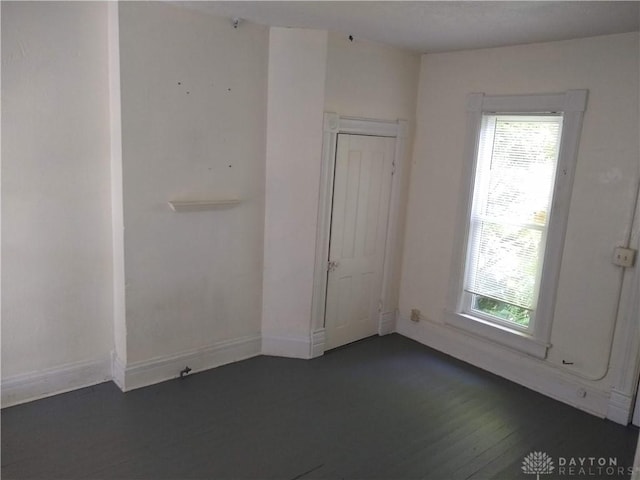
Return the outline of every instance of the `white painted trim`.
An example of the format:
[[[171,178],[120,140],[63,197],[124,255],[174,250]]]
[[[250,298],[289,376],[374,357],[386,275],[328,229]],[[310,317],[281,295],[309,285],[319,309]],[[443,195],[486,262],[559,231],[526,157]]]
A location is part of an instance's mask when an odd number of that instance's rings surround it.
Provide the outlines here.
[[[2,379],[1,386],[1,400],[3,408],[43,398],[89,386],[111,380],[111,358],[107,357],[99,359],[65,365],[41,371],[18,375]]]
[[[314,288],[312,296],[311,331],[316,331],[324,328],[325,306],[327,283],[327,265],[329,253],[329,241],[327,233],[330,229],[330,221],[332,198],[332,188],[335,166],[335,160],[337,141],[337,136],[339,128],[339,116],[334,113],[324,113],[324,129],[322,151],[321,169],[316,238],[316,247],[314,273]]]
[[[119,385],[122,390],[127,391],[179,377],[179,372],[188,366],[192,369],[191,374],[259,355],[261,345],[260,336],[247,336],[236,339],[216,343],[212,345],[191,351],[173,355],[155,358],[147,361],[133,363],[124,368],[124,385]],[[121,376],[120,372],[116,372],[114,379]],[[116,380],[117,384],[122,380]]]
[[[569,214],[572,189],[575,175],[580,137],[587,94],[585,89],[581,94],[576,91],[568,91],[565,95],[565,101],[569,106],[569,110],[564,112],[562,134],[555,179],[555,189],[549,214],[549,222],[540,287],[538,306],[535,316],[543,321],[534,321],[533,336],[543,342],[549,343],[550,339],[556,302],[557,292]],[[583,102],[582,109],[578,110],[577,102],[581,98]]]
[[[394,273],[400,268],[401,259],[399,254],[402,247],[398,241],[400,234],[400,225],[399,225],[402,200],[402,191],[401,186],[405,170],[404,166],[405,162],[406,145],[409,131],[408,120],[398,120],[396,141],[394,157],[392,182],[387,220],[387,229],[385,241],[385,246],[381,297],[382,301],[382,312],[395,310],[399,305],[392,303],[391,292],[394,287],[393,282]],[[378,331],[384,330],[381,323]]]
[[[400,334],[482,369],[599,417],[603,418],[607,415],[610,393],[595,386],[590,382],[582,380],[554,368],[543,361],[478,337],[474,337],[447,325],[428,321],[412,322],[408,319],[401,317],[398,322],[397,330]],[[579,396],[581,391],[585,393],[584,397]]]
[[[487,96],[482,93],[473,93],[468,96],[467,111],[476,111],[502,113],[520,113],[527,112],[531,113],[552,112],[584,112],[586,107],[587,95],[587,90],[570,90],[561,93],[520,95],[497,95]]]
[[[126,366],[124,362],[120,359],[115,351],[112,354],[112,365],[111,369],[112,373],[112,381],[123,391],[125,391],[125,380]]]
[[[395,245],[398,233],[398,219],[401,200],[400,183],[401,174],[405,160],[404,156],[409,129],[407,120],[390,121],[349,117],[342,117],[335,113],[327,112],[324,114],[320,193],[318,212],[318,226],[316,234],[316,249],[312,306],[312,331],[318,331],[324,328],[327,279],[327,266],[330,236],[330,224],[337,139],[338,133],[391,137],[396,138],[396,145],[394,163],[395,170],[392,177],[391,194],[385,246],[385,256],[383,270],[383,287],[379,298],[388,299],[391,286],[390,275],[399,259],[395,253]],[[383,305],[383,310],[388,311],[395,309],[397,305]],[[273,343],[276,339],[267,340],[269,348],[277,346]],[[319,346],[314,346],[311,355],[317,356]],[[379,331],[389,328],[379,323]],[[279,342],[283,345],[283,338],[278,338]],[[263,352],[265,339],[263,337]]]
[[[338,131],[335,133],[354,134],[388,137],[398,137],[402,138],[399,133],[403,129],[399,129],[401,120],[396,122],[382,120],[351,117],[338,117]]]
[[[479,318],[473,318],[466,315],[449,311],[446,311],[445,314],[449,325],[467,332],[490,340],[500,344],[508,348],[512,348],[525,353],[542,359],[546,358],[547,351],[550,346],[548,343],[541,343],[531,336],[524,332],[509,328],[505,326],[487,322]]]
[[[395,332],[396,326],[396,311],[395,311],[381,313],[379,322],[378,335],[382,336],[390,334]]]
[[[190,212],[214,210],[232,207],[240,204],[240,200],[236,198],[231,198],[227,199],[207,200],[199,201],[195,200],[189,201],[180,201],[176,200],[170,201],[167,203],[174,212]]]
[[[315,358],[323,355],[325,347],[326,340],[326,336],[325,329],[323,328],[312,332],[311,340],[311,358]]]
[[[633,412],[634,396],[619,391],[612,388],[606,416],[606,418],[617,423],[624,425],[628,425]]]
[[[452,264],[448,290],[447,304],[449,311],[456,312],[461,311],[460,294],[463,289],[463,281],[465,270],[466,251],[469,234],[467,226],[467,220],[472,207],[472,194],[476,172],[476,163],[475,159],[480,139],[480,127],[482,116],[482,102],[485,94],[477,93],[472,93],[467,96],[466,112],[467,112],[464,151],[464,158],[470,160],[463,162],[461,188],[458,195],[459,201],[456,216],[456,233],[454,237]]]
[[[312,346],[311,339],[306,336],[298,336],[283,334],[263,334],[261,344],[261,351],[262,355],[275,356],[290,358],[308,359],[311,358]],[[324,348],[324,341],[322,345]]]
[[[465,145],[465,156],[468,160],[463,167],[462,187],[458,209],[455,241],[447,306],[451,314],[445,315],[445,321],[458,328],[544,359],[549,347],[563,250],[583,115],[586,106],[587,90],[570,90],[564,93],[541,95],[488,96],[481,93],[472,93],[467,96],[467,139]],[[563,112],[563,128],[550,215],[537,310],[532,327],[524,336],[521,332],[496,326],[467,315],[461,315],[463,310],[462,299],[463,283],[467,246],[469,236],[468,221],[471,210],[482,113],[516,113]]]
[[[118,2],[108,2],[108,58],[110,145],[110,168],[112,251],[113,287],[113,331],[114,347],[117,354],[122,360],[126,361],[127,350],[126,345],[126,308],[124,226],[124,198],[122,132],[120,66],[119,13],[119,7]]]
[[[628,395],[636,395],[632,420],[633,425],[640,426],[640,395],[637,394],[640,371],[640,326],[638,322],[640,315],[640,271],[637,265],[633,268],[626,268],[623,275],[623,280],[617,316],[617,325],[614,338],[614,356],[611,360],[611,364],[616,366],[613,371],[614,375],[613,388],[618,391]],[[628,244],[634,248],[640,248],[640,177],[638,181],[635,203],[635,209],[631,225]]]

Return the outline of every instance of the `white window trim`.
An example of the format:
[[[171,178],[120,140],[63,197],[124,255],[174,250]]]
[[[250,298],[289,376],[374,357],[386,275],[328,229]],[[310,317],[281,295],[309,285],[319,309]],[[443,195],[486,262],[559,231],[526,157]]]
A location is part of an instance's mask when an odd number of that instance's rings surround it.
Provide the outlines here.
[[[469,333],[539,358],[545,358],[550,347],[550,337],[567,222],[583,117],[587,99],[587,90],[570,90],[563,93],[540,95],[489,96],[482,93],[470,93],[467,98],[467,138],[465,144],[465,160],[457,222],[457,228],[448,304],[445,316],[445,323]],[[510,114],[544,113],[557,112],[563,114],[563,126],[553,196],[549,218],[548,232],[535,323],[529,332],[485,320],[462,312],[462,297],[467,245],[469,233],[467,220],[471,211],[480,129],[483,113]]]

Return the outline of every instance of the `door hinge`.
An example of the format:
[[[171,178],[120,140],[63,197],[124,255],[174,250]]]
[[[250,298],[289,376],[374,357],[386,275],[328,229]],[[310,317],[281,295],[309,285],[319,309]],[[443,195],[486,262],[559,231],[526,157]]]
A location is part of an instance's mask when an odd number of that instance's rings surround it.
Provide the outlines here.
[[[378,303],[378,313],[381,313],[383,309],[383,301],[381,298]]]
[[[329,261],[327,265],[327,271],[330,272],[334,271],[337,267],[339,264],[339,262],[337,261]]]
[[[392,169],[391,174],[394,175],[396,171],[396,164],[395,160],[393,160],[392,165]]]

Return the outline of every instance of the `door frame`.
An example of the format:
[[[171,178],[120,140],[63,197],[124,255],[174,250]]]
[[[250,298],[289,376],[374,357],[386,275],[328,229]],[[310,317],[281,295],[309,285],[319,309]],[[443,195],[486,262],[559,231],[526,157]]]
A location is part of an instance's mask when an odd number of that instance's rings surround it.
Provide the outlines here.
[[[382,291],[380,297],[382,302],[378,324],[378,335],[391,334],[395,329],[397,305],[391,305],[391,276],[399,261],[396,245],[398,234],[398,221],[401,199],[400,195],[401,191],[400,187],[409,128],[408,121],[400,119],[393,121],[342,116],[332,112],[324,112],[323,137],[316,244],[311,320],[311,357],[317,357],[324,353],[326,335],[324,326],[327,285],[327,268],[330,239],[330,232],[337,140],[339,134],[352,134],[395,138],[396,142],[393,163],[393,169],[389,210],[384,256]]]

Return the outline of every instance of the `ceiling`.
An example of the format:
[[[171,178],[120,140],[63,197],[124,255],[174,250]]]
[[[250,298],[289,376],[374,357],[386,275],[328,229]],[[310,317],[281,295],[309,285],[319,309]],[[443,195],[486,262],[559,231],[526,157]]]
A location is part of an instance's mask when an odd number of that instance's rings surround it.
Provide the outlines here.
[[[340,32],[362,39],[391,45],[418,52],[428,53],[541,42],[636,31],[640,29],[640,1],[508,1],[486,2],[430,1],[420,2],[398,1],[244,1],[232,2],[186,1],[177,3],[183,6],[216,15],[241,18],[251,22],[273,26],[317,28]]]

